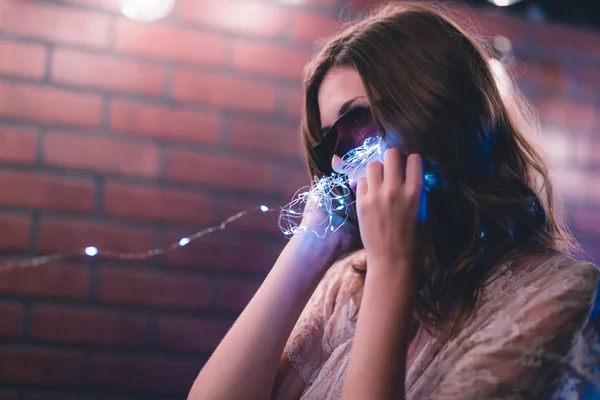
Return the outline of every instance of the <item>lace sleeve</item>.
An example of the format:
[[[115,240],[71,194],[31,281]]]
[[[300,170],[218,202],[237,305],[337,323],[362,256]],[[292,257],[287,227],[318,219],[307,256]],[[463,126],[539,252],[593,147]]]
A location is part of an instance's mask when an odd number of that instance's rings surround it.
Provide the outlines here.
[[[284,353],[292,366],[298,372],[305,383],[310,384],[320,369],[323,359],[323,345],[325,326],[334,309],[336,297],[339,290],[341,267],[340,262],[330,268],[316,289],[299,318],[285,346]]]
[[[432,399],[443,399],[548,398],[554,390],[552,382],[557,382],[562,369],[570,363],[570,351],[576,342],[592,308],[599,276],[598,267],[588,263],[577,263],[554,272],[536,287],[526,286],[516,293],[506,306],[489,318],[487,322],[461,346],[466,349],[433,392]]]

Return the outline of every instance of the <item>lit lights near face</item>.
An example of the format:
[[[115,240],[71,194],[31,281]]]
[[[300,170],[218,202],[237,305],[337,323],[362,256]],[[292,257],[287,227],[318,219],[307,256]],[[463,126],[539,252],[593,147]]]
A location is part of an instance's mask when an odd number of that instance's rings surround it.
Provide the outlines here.
[[[377,160],[383,162],[383,155],[385,148],[385,142],[380,136],[367,138],[358,148],[352,150],[342,157],[345,164],[343,173],[333,173],[329,176],[315,177],[310,187],[302,188],[296,193],[292,201],[282,208],[279,217],[278,225],[287,238],[297,233],[311,232],[319,237],[323,237],[330,232],[334,232],[342,226],[348,218],[348,206],[353,204],[351,197],[351,187],[347,184],[349,180],[357,179],[360,174],[364,173],[364,168],[368,162]],[[322,219],[309,226],[301,224],[304,213],[318,209],[324,210]]]
[[[133,20],[140,22],[152,22],[157,21],[167,16],[173,9],[175,5],[175,0],[122,0],[121,6],[121,10],[124,15]]]
[[[282,208],[279,217],[278,223],[281,230],[287,238],[297,233],[311,232],[322,238],[330,232],[335,232],[349,219],[348,207],[354,204],[352,196],[352,189],[348,183],[356,180],[365,173],[365,166],[372,161],[384,162],[383,156],[387,147],[386,143],[381,136],[369,137],[357,148],[352,150],[342,157],[344,164],[343,173],[333,173],[329,176],[315,177],[310,186],[302,188],[295,194],[291,202]],[[304,214],[319,209],[323,211],[321,220],[314,221],[310,226],[302,224]],[[440,183],[432,173],[424,173],[424,191],[429,191]]]
[[[510,6],[521,1],[522,0],[489,0],[487,1],[497,6],[503,7],[508,6]]]

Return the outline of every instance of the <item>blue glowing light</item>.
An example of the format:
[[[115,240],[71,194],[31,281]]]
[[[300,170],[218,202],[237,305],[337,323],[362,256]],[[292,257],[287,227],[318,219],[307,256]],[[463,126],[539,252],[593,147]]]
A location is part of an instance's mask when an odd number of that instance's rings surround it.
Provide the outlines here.
[[[261,204],[260,209],[262,212],[266,212],[270,210],[269,209],[268,206],[264,205],[262,205]]]
[[[84,251],[87,256],[92,257],[96,256],[98,254],[98,250],[96,247],[92,246],[87,246]]]
[[[190,239],[186,237],[187,238],[182,238],[178,243],[180,247],[183,247],[190,243]]]

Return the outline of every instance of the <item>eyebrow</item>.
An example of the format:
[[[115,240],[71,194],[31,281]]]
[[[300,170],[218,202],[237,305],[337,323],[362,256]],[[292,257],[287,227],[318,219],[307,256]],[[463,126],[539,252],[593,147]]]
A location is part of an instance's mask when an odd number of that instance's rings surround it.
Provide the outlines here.
[[[357,96],[357,97],[350,99],[342,104],[338,111],[338,118],[348,111],[348,110],[356,100],[361,98],[365,98],[365,96]],[[328,126],[320,129],[320,133],[322,137],[323,136],[328,132],[331,127],[332,126]]]

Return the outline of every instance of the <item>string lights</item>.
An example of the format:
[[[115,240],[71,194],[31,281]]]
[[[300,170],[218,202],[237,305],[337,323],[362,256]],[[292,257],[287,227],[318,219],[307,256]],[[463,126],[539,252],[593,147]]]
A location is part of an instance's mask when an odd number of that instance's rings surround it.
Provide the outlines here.
[[[294,196],[291,202],[282,208],[279,218],[279,226],[286,237],[307,232],[311,232],[322,239],[328,232],[336,232],[348,219],[348,206],[353,204],[349,183],[357,179],[364,170],[365,166],[371,161],[382,161],[385,144],[380,136],[366,138],[362,145],[346,154],[342,159],[342,167],[343,173],[333,173],[329,176],[315,177],[311,185],[300,189]],[[311,223],[311,225],[301,224],[306,213],[320,211],[321,219]]]
[[[329,176],[315,177],[309,186],[304,187],[297,191],[291,202],[284,206],[273,208],[263,205],[244,210],[228,218],[219,224],[181,238],[167,247],[157,248],[141,252],[117,252],[99,248],[91,244],[76,251],[46,255],[28,259],[6,261],[0,264],[0,273],[17,269],[37,267],[68,258],[82,256],[92,259],[99,257],[113,259],[142,261],[184,247],[194,241],[214,232],[223,230],[231,223],[253,212],[279,212],[278,224],[285,237],[311,232],[321,238],[336,231],[347,221],[349,214],[349,207],[355,203],[352,196],[351,183],[363,175],[367,164],[374,160],[382,162],[386,146],[382,137],[375,136],[367,138],[358,148],[352,150],[341,158],[341,173],[333,173]],[[438,182],[432,174],[425,174],[426,191]],[[304,219],[305,214],[312,212],[322,217]]]
[[[152,249],[147,251],[126,253],[127,252],[116,252],[105,249],[100,249],[93,245],[89,245],[81,249],[69,252],[46,255],[28,259],[7,261],[0,264],[0,273],[7,272],[12,270],[36,267],[45,265],[72,257],[83,256],[90,258],[102,257],[112,259],[143,261],[151,258],[177,249],[183,247],[200,238],[211,233],[224,230],[229,224],[253,212],[259,211],[264,213],[269,212],[275,212],[281,210],[281,207],[272,209],[265,205],[261,205],[240,212],[228,218],[219,224],[194,233],[191,235],[181,238],[177,241],[166,247]]]

